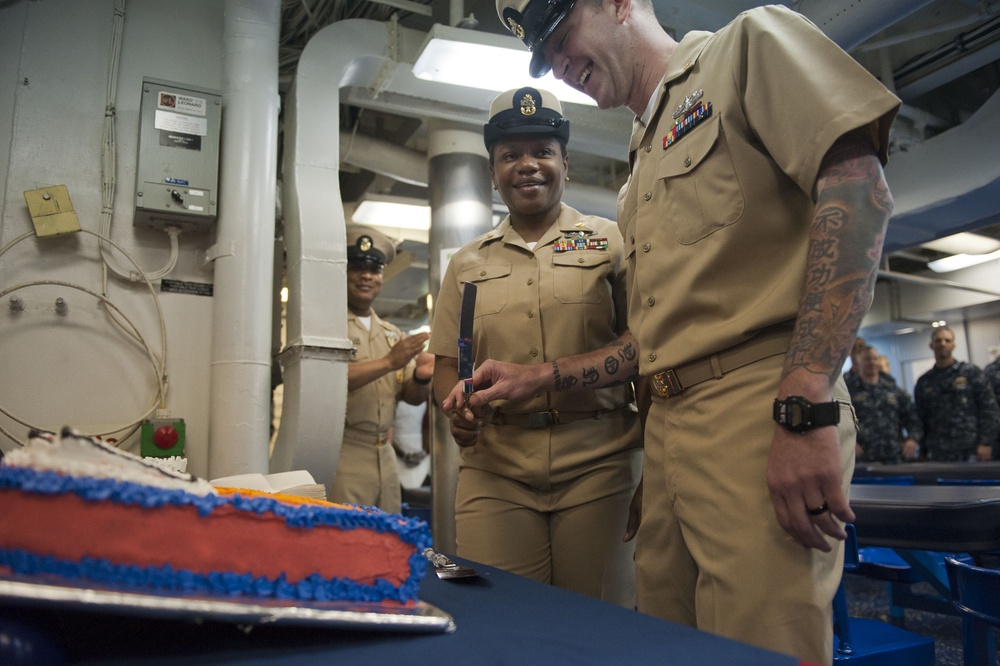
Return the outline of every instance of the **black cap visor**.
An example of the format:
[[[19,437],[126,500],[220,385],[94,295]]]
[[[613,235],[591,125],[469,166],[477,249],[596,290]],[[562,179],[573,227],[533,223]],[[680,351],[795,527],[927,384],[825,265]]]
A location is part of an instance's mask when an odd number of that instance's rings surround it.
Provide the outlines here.
[[[551,70],[551,66],[542,54],[542,48],[544,44],[575,4],[575,0],[533,0],[527,6],[521,19],[520,24],[524,31],[523,40],[533,54],[529,68],[530,75],[534,78],[540,78]]]
[[[381,271],[385,265],[384,256],[378,250],[372,249],[367,253],[363,253],[354,248],[349,248],[347,255],[347,263],[349,268],[353,266],[360,268],[375,269]]]
[[[492,151],[493,144],[502,139],[526,135],[545,135],[554,137],[568,143],[570,131],[570,121],[562,118],[549,118],[539,117],[533,118],[531,122],[525,122],[522,118],[518,117],[507,120],[503,117],[509,114],[514,117],[514,112],[505,111],[494,117],[490,123],[484,125],[484,142],[488,151]]]

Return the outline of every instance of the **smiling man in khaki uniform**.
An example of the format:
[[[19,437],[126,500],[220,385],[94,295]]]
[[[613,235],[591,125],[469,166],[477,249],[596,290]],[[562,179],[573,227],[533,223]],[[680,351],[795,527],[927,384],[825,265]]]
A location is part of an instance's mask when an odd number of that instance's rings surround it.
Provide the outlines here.
[[[395,247],[388,237],[373,228],[352,224],[347,226],[347,265],[348,333],[355,348],[348,369],[348,398],[342,451],[330,496],[330,501],[375,506],[389,512],[399,512],[401,508],[401,492],[395,453],[389,442],[390,433],[399,399],[415,405],[427,400],[434,367],[433,355],[422,351],[429,334],[404,336],[398,327],[379,318],[372,309],[372,303],[381,291],[383,268],[395,258]]]
[[[887,157],[888,131],[900,101],[801,15],[779,6],[757,7],[715,33],[691,32],[678,43],[659,27],[649,0],[497,0],[501,21],[533,50],[531,73],[538,77],[547,71],[596,100],[601,108],[627,106],[636,116],[629,151],[630,179],[620,194],[618,215],[629,271],[629,327],[639,348],[639,369],[656,390],[646,423],[641,522],[636,552],[638,605],[642,611],[818,663],[832,662],[831,601],[842,574],[843,522],[853,520],[847,496],[853,463],[855,430],[841,370],[871,298],[892,201],[881,168]],[[590,358],[560,359],[546,378],[529,368],[486,363],[476,372],[472,405],[533,390],[595,366]]]

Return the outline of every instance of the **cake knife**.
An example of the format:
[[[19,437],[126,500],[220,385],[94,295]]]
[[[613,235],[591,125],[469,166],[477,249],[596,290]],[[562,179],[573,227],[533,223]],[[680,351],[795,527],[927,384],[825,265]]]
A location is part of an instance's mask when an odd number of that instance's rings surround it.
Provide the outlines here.
[[[436,571],[436,575],[441,579],[449,579],[474,577],[479,575],[472,567],[457,564],[446,556],[433,550],[429,547],[424,549],[423,554],[434,566]]]
[[[471,282],[465,282],[459,319],[458,360],[458,375],[463,384],[463,389],[466,405],[468,405],[469,396],[475,391],[472,378],[474,370],[473,328],[477,290],[477,285]]]

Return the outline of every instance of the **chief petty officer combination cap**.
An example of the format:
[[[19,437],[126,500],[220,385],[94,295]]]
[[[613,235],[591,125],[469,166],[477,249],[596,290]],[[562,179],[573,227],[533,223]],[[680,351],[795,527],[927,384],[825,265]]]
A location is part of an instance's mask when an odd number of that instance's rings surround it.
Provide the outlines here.
[[[367,226],[355,224],[346,224],[347,260],[348,265],[355,264],[360,264],[381,269],[395,258],[395,246],[389,238],[375,229]]]
[[[558,99],[550,92],[531,87],[524,87],[503,92],[493,100],[490,110],[490,120],[484,127],[484,142],[489,153],[494,145],[500,139],[524,135],[550,135],[568,143],[570,128],[570,121],[563,118],[561,105]]]
[[[501,21],[508,30],[525,43],[529,50],[533,53],[529,68],[530,75],[535,78],[540,78],[550,71],[551,65],[546,60],[541,51],[543,45],[575,5],[575,0],[496,0],[497,13]]]

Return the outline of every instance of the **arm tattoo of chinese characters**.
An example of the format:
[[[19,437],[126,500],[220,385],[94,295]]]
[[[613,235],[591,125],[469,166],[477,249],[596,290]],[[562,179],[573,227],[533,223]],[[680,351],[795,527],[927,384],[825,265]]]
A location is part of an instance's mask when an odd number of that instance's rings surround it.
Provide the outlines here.
[[[892,198],[884,179],[880,162],[864,133],[852,132],[837,141],[824,158],[817,186],[817,201],[809,243],[806,272],[796,329],[785,365],[785,375],[798,368],[827,376],[831,384],[835,381],[848,354],[862,319],[872,300],[886,227],[892,208]]]
[[[592,387],[596,388],[618,386],[638,377],[638,349],[634,343],[617,340],[601,348],[575,357],[562,358],[563,366],[561,370],[559,361],[552,362],[552,391],[564,391]]]
[[[559,391],[568,390],[577,384],[578,378],[571,375],[569,376],[561,376],[559,371],[558,362],[554,361],[552,364],[553,370],[553,385],[555,391]]]

